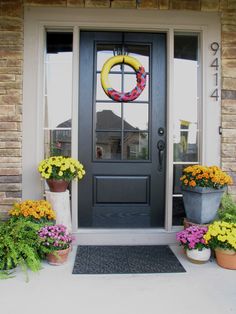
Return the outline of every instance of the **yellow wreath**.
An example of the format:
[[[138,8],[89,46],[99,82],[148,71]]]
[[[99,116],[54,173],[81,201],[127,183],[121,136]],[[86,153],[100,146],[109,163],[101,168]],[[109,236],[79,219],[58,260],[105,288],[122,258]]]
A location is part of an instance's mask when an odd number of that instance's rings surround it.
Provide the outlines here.
[[[142,92],[146,85],[146,73],[144,68],[141,64],[136,58],[125,55],[117,55],[119,56],[112,57],[107,60],[103,66],[101,73],[101,84],[104,91],[110,98],[116,101],[122,102],[126,102],[131,101],[137,98]],[[137,85],[135,87],[131,92],[123,93],[117,91],[112,88],[109,82],[108,77],[110,71],[112,67],[113,67],[117,64],[121,64],[123,63],[129,65],[135,70],[136,74],[137,81]]]

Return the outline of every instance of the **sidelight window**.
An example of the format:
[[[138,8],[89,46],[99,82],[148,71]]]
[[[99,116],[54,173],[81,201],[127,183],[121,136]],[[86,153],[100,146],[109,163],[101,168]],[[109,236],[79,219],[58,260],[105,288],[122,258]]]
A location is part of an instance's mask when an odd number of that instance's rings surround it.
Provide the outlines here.
[[[72,44],[73,32],[62,32],[46,31],[46,44],[45,67],[45,91],[44,122],[44,154],[46,158],[53,155],[58,155],[71,156],[71,124],[72,102]]]
[[[196,33],[180,33],[176,32],[174,38],[174,80],[173,115],[173,149],[174,153],[173,160],[174,161],[173,168],[173,225],[182,225],[184,216],[185,214],[180,182],[179,178],[181,177],[183,168],[191,164],[198,164],[200,159],[199,154],[200,141],[199,138],[199,131],[200,127],[199,122],[199,110],[200,106],[199,87],[198,81],[199,79],[199,35]]]

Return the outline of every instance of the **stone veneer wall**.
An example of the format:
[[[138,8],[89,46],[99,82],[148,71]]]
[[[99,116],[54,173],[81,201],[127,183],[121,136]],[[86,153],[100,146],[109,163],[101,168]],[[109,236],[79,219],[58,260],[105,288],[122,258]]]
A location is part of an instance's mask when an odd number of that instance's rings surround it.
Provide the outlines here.
[[[230,187],[230,191],[236,199],[236,0],[126,0],[0,0],[0,211],[5,212],[13,203],[21,198],[21,178],[22,170],[21,166],[22,156],[22,134],[21,130],[22,112],[22,91],[23,51],[23,32],[24,6],[40,6],[102,8],[127,8],[131,9],[180,10],[209,11],[221,12],[222,36],[222,127],[223,127],[221,156],[223,169],[228,171],[234,176],[234,185]]]

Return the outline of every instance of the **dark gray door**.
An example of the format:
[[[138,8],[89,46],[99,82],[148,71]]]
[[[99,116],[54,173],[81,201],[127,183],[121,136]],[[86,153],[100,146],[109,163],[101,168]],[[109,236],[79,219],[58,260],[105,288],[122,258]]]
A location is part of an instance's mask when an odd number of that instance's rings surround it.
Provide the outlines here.
[[[164,227],[165,193],[165,178],[166,98],[166,34],[134,33],[108,32],[93,32],[83,31],[80,37],[79,117],[79,131],[78,135],[79,159],[85,166],[87,176],[79,183],[78,192],[78,227],[113,228],[141,228]],[[109,98],[102,89],[100,81],[100,74],[103,65],[108,58],[120,53],[125,53],[138,59],[145,68],[147,75],[147,84],[143,92],[136,100],[126,103],[116,102]],[[110,70],[109,80],[113,88],[119,91],[131,91],[136,84],[136,76],[134,70],[127,65],[117,65]]]

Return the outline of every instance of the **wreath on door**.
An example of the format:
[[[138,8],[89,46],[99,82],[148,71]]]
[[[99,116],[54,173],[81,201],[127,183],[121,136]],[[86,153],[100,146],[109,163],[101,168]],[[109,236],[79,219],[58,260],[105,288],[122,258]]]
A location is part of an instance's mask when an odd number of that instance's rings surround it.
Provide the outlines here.
[[[120,55],[109,58],[104,64],[101,73],[101,84],[104,91],[108,97],[115,101],[120,102],[129,102],[134,100],[140,96],[146,85],[146,73],[144,68],[139,61],[135,58],[130,56],[124,55]],[[135,87],[129,92],[119,92],[112,88],[109,82],[108,77],[110,71],[112,67],[118,64],[126,64],[130,66],[135,70],[136,74],[136,79],[137,83]]]

